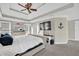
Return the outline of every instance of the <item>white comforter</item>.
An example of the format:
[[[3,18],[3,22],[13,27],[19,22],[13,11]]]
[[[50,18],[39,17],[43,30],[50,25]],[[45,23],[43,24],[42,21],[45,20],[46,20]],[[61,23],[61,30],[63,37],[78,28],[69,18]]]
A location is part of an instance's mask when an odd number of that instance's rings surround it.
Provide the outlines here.
[[[14,38],[13,44],[8,46],[4,46],[0,45],[0,55],[5,56],[12,56],[18,54],[16,53],[21,53],[34,46],[35,46],[41,42],[42,42],[44,41],[40,38],[32,36],[25,36],[27,37],[24,36],[22,37]]]

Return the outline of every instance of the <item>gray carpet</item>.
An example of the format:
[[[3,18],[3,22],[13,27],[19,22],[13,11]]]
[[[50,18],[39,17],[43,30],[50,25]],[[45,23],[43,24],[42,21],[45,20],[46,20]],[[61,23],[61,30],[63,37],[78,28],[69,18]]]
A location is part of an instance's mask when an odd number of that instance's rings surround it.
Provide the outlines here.
[[[68,44],[56,44],[49,46],[47,46],[47,48],[43,50],[36,54],[34,55],[37,56],[79,56],[79,41],[69,41]]]

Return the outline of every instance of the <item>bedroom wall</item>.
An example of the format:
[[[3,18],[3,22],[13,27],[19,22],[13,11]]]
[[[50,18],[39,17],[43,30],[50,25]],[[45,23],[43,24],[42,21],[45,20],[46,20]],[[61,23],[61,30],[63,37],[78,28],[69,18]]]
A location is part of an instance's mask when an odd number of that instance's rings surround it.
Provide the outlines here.
[[[10,29],[11,25],[11,22],[5,21],[2,19],[1,8],[0,10],[0,35],[2,33],[6,33],[6,32],[10,34],[11,34],[11,27]]]
[[[26,27],[24,22],[18,22],[20,21],[16,22],[11,22],[12,26],[11,24],[12,30],[13,31],[19,31],[20,28],[24,29],[22,30],[27,30],[25,29]]]
[[[4,33],[2,34],[7,33],[11,34],[11,22],[4,21],[0,21],[0,33]]]
[[[78,11],[79,9],[79,4],[74,4],[74,6],[73,7],[62,11],[55,14],[54,13],[54,17],[55,15],[59,15],[63,16],[61,15],[68,16],[68,20],[70,20],[68,26],[69,24],[69,40],[75,40],[75,30],[76,32],[75,27],[74,20],[79,19],[79,15],[78,17],[79,13]],[[78,33],[78,32],[77,31],[77,33]]]
[[[69,32],[68,30],[69,37],[69,40],[75,40],[75,21],[74,20],[70,20],[68,23],[68,28]]]
[[[40,17],[32,22],[34,22],[34,23],[43,21],[47,19],[53,18],[53,16],[67,16],[68,18],[68,20],[72,20],[79,19],[79,4],[77,3],[73,4],[71,4],[73,5],[68,8],[62,8],[62,10],[58,10],[57,12],[53,12],[50,14]],[[74,24],[73,26],[74,22],[73,21],[69,21],[69,25],[68,23],[69,27],[69,30],[68,28],[69,34],[68,33],[69,36],[69,40],[76,40],[74,39],[75,35],[74,32],[75,28],[74,30]]]
[[[35,19],[34,21],[31,22],[36,23],[41,21],[44,21],[44,20],[50,19],[50,18],[53,18],[53,16],[68,16],[69,19],[68,20],[75,20],[75,19],[79,19],[79,12],[78,11],[79,11],[79,3],[72,4],[70,7],[62,8],[62,10],[55,11],[50,14],[38,18],[38,19]],[[70,25],[70,27],[69,27],[69,38],[71,38],[74,39],[74,33],[72,34],[72,33],[74,30],[70,28],[71,27],[73,26],[73,22],[71,22],[72,24]],[[12,21],[15,21],[15,20],[18,21],[18,19],[12,19],[12,18],[2,18],[2,16],[0,12],[0,17],[5,20],[9,20],[9,21],[12,20]],[[37,34],[39,30],[34,30],[34,34]],[[35,25],[34,27],[37,28],[38,26]],[[6,10],[6,9],[5,9]],[[0,19],[1,20],[1,19]],[[20,21],[20,20],[19,20]],[[22,20],[21,20],[22,21]],[[70,22],[69,22],[70,23]],[[37,32],[36,32],[37,31]]]
[[[55,28],[55,44],[64,44],[68,43],[68,22],[67,17],[54,17],[53,20],[54,18]],[[62,25],[60,27],[60,23],[62,23]]]
[[[0,8],[0,17],[2,17],[1,10]]]
[[[2,17],[1,12],[0,13],[0,17]],[[0,23],[0,28],[1,26],[1,21]],[[1,30],[0,32],[1,34]]]
[[[55,44],[64,44],[68,42],[68,27],[67,26],[68,24],[67,23],[68,23],[68,20],[66,19],[66,17],[63,18],[63,17],[58,18],[57,20],[59,20],[59,21],[57,21],[53,18],[45,20],[38,22],[39,25],[41,23],[46,21],[51,21],[51,27],[52,27],[52,30],[48,31],[47,32],[51,33],[49,35],[54,35],[55,38]],[[64,25],[63,26],[64,26],[64,30],[61,31],[61,30],[58,29],[58,24],[57,23],[62,22],[62,20]],[[40,35],[41,36],[42,35],[43,36],[43,32],[42,31],[40,31],[41,32],[41,34],[38,33],[38,34],[35,34],[35,35]],[[35,26],[38,26],[36,24],[34,24],[35,25],[34,28],[35,31],[37,31],[37,29],[35,29],[35,28],[37,28],[37,27],[35,27]],[[65,20],[63,20],[65,18]],[[66,20],[66,21],[65,20]],[[33,32],[34,32],[34,31]],[[45,31],[46,32],[46,31]],[[35,33],[36,33],[36,32]]]
[[[75,20],[75,40],[78,41],[79,41],[79,18],[76,22]]]
[[[31,34],[37,35],[38,31],[38,23],[35,23],[31,24]]]
[[[11,34],[12,30],[11,30],[11,26],[13,28],[13,26],[14,24],[11,25],[11,23],[13,23],[13,22],[22,22],[27,24],[29,24],[30,22],[28,22],[27,21],[25,22],[24,20],[16,19],[16,18],[10,18],[9,17],[7,18],[7,17],[3,17],[1,12],[1,6],[0,6],[0,21],[9,22],[9,28],[10,29],[9,32],[7,32]],[[28,29],[28,33],[29,33],[29,29]],[[2,33],[2,31],[0,31],[0,33]],[[1,26],[1,23],[0,23]],[[6,25],[7,26],[7,25]],[[29,26],[29,25],[28,26]],[[1,29],[0,29],[1,30]],[[26,30],[27,30],[27,29]],[[4,31],[3,31],[4,32]],[[27,34],[27,33],[26,34]]]
[[[50,35],[54,35],[54,22],[52,18],[51,19],[47,19],[42,21],[36,22],[38,23],[33,23],[31,27],[32,27],[32,34],[39,35],[43,35],[44,31],[43,33],[43,30],[40,30],[40,25],[39,27],[40,23],[48,21],[51,21],[51,30],[49,31],[45,31],[46,33],[50,33]]]

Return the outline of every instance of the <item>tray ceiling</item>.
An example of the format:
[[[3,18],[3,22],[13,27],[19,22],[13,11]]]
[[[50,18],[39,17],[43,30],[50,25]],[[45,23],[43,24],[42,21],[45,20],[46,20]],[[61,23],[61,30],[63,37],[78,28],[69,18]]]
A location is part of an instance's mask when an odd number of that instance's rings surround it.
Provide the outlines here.
[[[66,3],[34,3],[32,4],[32,8],[34,8],[38,10],[35,12],[33,12],[29,14],[27,10],[23,11],[21,11],[23,8],[24,10],[24,8],[20,6],[16,3],[0,3],[1,12],[3,16],[8,17],[10,17],[24,20],[28,21],[33,20],[36,18],[39,18],[39,16],[45,15],[45,14],[55,10],[68,4]],[[24,5],[25,5],[25,3],[21,3]]]

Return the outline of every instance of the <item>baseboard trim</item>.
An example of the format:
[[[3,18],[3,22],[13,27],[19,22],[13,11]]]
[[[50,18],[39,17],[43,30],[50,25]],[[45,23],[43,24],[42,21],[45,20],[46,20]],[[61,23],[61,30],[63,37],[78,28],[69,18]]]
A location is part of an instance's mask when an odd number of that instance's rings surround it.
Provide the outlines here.
[[[69,42],[55,42],[55,44],[67,44]]]
[[[76,40],[74,39],[68,39],[71,40]]]
[[[72,41],[79,41],[79,39],[75,39]]]

